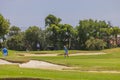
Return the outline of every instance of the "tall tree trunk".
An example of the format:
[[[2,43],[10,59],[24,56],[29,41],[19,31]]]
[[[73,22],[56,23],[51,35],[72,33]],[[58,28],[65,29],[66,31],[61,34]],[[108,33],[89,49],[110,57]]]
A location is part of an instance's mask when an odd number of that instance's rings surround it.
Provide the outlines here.
[[[116,45],[118,46],[118,44],[117,33],[115,36]]]

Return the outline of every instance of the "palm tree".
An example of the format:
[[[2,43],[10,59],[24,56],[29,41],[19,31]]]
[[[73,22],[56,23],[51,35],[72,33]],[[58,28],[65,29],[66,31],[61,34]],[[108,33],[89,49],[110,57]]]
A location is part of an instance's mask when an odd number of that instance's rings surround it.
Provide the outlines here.
[[[120,35],[120,28],[116,26],[111,29],[113,29],[113,33],[112,33],[115,38],[116,46],[118,42],[116,41],[118,41],[117,36],[119,33]]]

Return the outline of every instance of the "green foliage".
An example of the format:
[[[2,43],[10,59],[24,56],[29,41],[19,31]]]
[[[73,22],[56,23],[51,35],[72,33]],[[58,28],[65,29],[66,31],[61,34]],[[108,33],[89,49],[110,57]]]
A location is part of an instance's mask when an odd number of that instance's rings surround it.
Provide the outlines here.
[[[79,21],[79,25],[75,27],[74,27],[69,24],[61,24],[62,19],[59,18],[51,14],[48,15],[45,19],[45,29],[43,30],[36,26],[31,26],[25,31],[25,35],[22,37],[23,38],[18,40],[17,37],[15,36],[18,36],[20,32],[21,31],[19,27],[15,26],[10,27],[10,30],[9,27],[10,24],[8,20],[6,20],[0,13],[0,38],[4,40],[1,40],[5,42],[1,43],[3,42],[0,43],[2,45],[7,43],[5,41],[7,37],[9,42],[9,48],[13,39],[14,42],[16,42],[14,46],[18,44],[19,48],[22,44],[22,46],[25,45],[26,49],[33,50],[37,50],[37,46],[36,46],[39,42],[40,46],[40,49],[43,50],[49,48],[47,47],[51,47],[54,49],[63,49],[63,45],[66,44],[68,45],[69,49],[83,49],[81,50],[88,49],[103,49],[104,47],[109,48],[116,47],[119,45],[118,42],[117,36],[120,34],[120,28],[116,26],[111,26],[111,24],[112,23],[99,20],[100,21],[91,19],[81,20]],[[91,37],[98,39],[97,42],[91,42],[89,41]],[[114,44],[109,42],[112,40],[113,42],[114,40]],[[10,31],[8,36],[5,35]],[[19,43],[18,43],[19,41],[20,40],[23,40]],[[106,41],[101,44],[103,39],[103,41]],[[90,46],[91,43],[91,48]],[[12,47],[11,49],[13,49]]]
[[[64,44],[68,44],[68,47],[71,48],[72,42],[71,44],[71,39],[72,39],[75,33],[74,31],[75,31],[73,27],[71,25],[67,24],[61,25],[63,24],[59,25],[60,30],[59,31],[59,35],[58,33],[59,38],[58,39],[60,43],[61,41],[62,45],[61,47],[63,47]]]
[[[48,43],[48,45],[52,45],[53,46],[58,48],[56,49],[62,49],[64,44],[68,44],[70,49],[71,45],[71,41],[73,34],[74,31],[72,26],[68,24],[60,24],[61,19],[56,17],[53,15],[48,15],[45,19],[45,23],[47,27],[47,34],[49,34],[48,39],[50,39],[50,43]]]
[[[113,29],[113,33],[112,34],[115,38],[116,43],[117,46],[120,45],[120,44],[117,44],[118,43],[118,39],[117,38],[118,34],[120,34],[120,28],[116,26],[111,29]]]
[[[61,21],[61,19],[56,17],[57,16],[55,16],[51,14],[49,14],[45,19],[45,26],[47,27],[48,25],[48,27],[52,25],[53,24],[58,25]]]
[[[40,28],[36,26],[32,26],[28,28],[25,32],[25,39],[26,47],[30,49],[28,50],[37,50],[37,46],[36,46],[38,42],[40,45],[41,41],[40,42],[41,38],[41,29],[38,29]]]
[[[9,49],[14,50],[25,50],[24,37],[24,33],[20,33],[18,34],[13,36],[8,39],[7,40],[7,45]]]
[[[86,47],[85,46],[85,42],[91,37],[102,39],[101,38],[103,39],[102,36],[103,33],[101,32],[101,28],[108,28],[108,24],[104,21],[99,21],[90,19],[88,20],[82,20],[79,22],[79,26],[77,26],[79,40],[80,46],[80,48],[85,49]]]
[[[8,20],[6,19],[0,14],[0,37],[2,37],[9,32],[9,28],[10,24]]]
[[[20,28],[16,26],[14,26],[10,27],[10,29],[9,36],[18,35],[20,33],[21,29]]]
[[[56,17],[56,16],[49,14],[45,19],[45,25],[47,28],[47,33],[45,33],[49,35],[47,39],[49,39],[48,45],[46,46],[53,46],[55,49],[57,47],[58,37],[60,29],[59,26],[58,26],[61,20],[61,19]]]
[[[22,33],[20,28],[16,26],[12,26],[11,28],[10,26],[10,30],[7,41],[6,42],[7,47],[12,50],[25,50],[24,37],[24,33],[23,31]]]
[[[106,46],[106,42],[104,42],[104,41],[100,39],[96,39],[92,37],[91,38],[87,40],[85,44],[86,44],[86,48],[89,50],[100,50],[105,48]]]

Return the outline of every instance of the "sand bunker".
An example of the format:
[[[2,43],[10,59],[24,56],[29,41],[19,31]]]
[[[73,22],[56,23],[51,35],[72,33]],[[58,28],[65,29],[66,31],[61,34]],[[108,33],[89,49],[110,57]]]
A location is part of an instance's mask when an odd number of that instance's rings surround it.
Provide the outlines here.
[[[1,59],[0,59],[0,65],[5,64],[15,64]]]
[[[60,70],[67,69],[65,70],[72,69],[72,67],[70,67],[59,65],[46,62],[43,61],[31,60],[29,62],[20,64],[21,63],[14,63],[10,62],[0,59],[0,65],[5,64],[16,64],[20,66],[18,67],[27,68],[33,68],[46,69],[56,70]],[[98,52],[100,53],[81,53],[71,54],[68,56],[72,56],[83,55],[94,55],[105,54],[107,53]],[[25,56],[57,56],[57,54],[25,54]]]
[[[29,62],[25,63],[22,64],[9,62],[4,60],[0,59],[0,65],[7,64],[11,65],[16,64],[20,66],[18,67],[25,68],[32,68],[45,69],[55,70],[59,70],[70,71],[77,71],[73,69],[75,68],[71,67],[63,66],[59,65],[46,62],[43,61],[31,60]],[[83,71],[77,70],[79,72],[87,72],[100,73],[120,73],[120,71]]]
[[[58,70],[62,70],[66,68],[68,68],[68,67],[54,64],[42,61],[30,60],[29,62],[21,64],[19,64],[20,67],[27,68],[34,68],[47,69]]]
[[[42,61],[32,60],[28,61],[30,62],[19,64],[21,63],[14,63],[10,62],[0,59],[0,65],[7,64],[13,65],[14,64],[19,65],[19,67],[24,68],[33,68],[46,69],[57,70],[61,70],[69,68],[69,67],[55,64],[50,63]]]

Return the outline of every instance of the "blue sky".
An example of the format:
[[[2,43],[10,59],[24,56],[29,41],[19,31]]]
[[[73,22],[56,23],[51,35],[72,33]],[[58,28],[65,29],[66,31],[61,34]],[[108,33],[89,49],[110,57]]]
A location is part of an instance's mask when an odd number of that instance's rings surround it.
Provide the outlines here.
[[[70,24],[73,26],[74,26],[78,25],[79,21],[79,20],[90,19],[90,18],[96,20],[102,20],[109,21],[111,22],[113,26],[120,26],[120,0],[0,0],[0,13],[6,18],[10,20],[11,26],[15,25],[16,26],[20,27],[23,30],[27,29],[30,26],[34,26],[34,25],[39,27],[44,28],[44,20],[47,15],[52,14],[62,19],[62,22],[60,23],[66,24]]]

